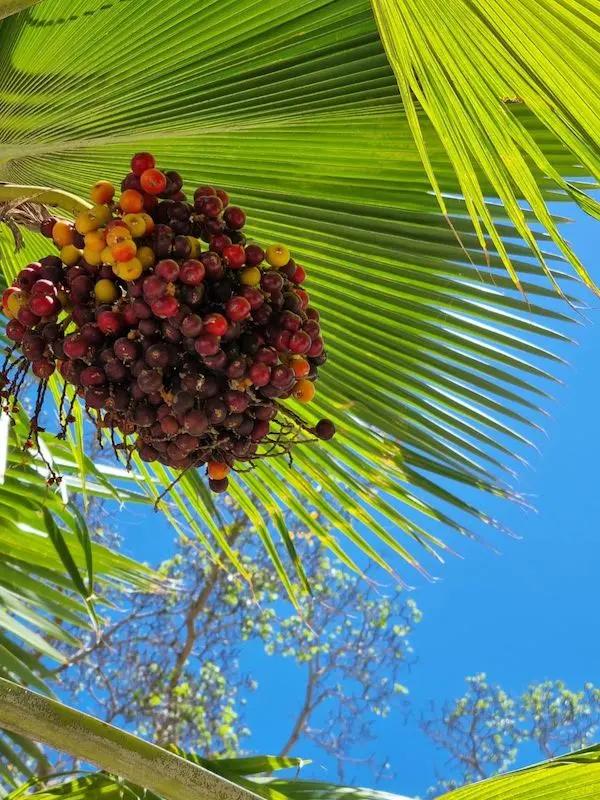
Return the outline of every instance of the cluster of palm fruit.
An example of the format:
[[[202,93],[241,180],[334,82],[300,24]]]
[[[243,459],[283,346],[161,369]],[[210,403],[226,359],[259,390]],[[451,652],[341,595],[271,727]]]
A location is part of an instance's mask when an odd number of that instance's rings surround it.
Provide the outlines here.
[[[77,395],[81,397],[102,439],[105,432],[116,450],[130,459],[134,448],[145,461],[156,461],[180,471],[206,463],[211,489],[225,491],[230,469],[264,456],[288,453],[294,444],[316,438],[330,439],[335,431],[331,421],[323,420],[311,427],[280,401],[291,397],[305,404],[313,398],[318,367],[326,361],[318,314],[303,286],[305,272],[281,243],[263,249],[244,237],[245,212],[230,203],[226,191],[210,186],[199,186],[190,200],[183,192],[180,174],[158,169],[151,153],[136,153],[117,202],[113,185],[101,180],[91,189],[92,208],[80,213],[73,223],[52,218],[42,222],[42,233],[53,240],[59,251],[23,268],[3,296],[3,309],[10,319],[5,330],[13,345],[8,349],[1,375],[4,404],[15,403],[29,371],[38,379],[37,401],[32,418],[32,434],[35,438],[48,381],[57,370],[65,381],[58,415],[63,436]]]

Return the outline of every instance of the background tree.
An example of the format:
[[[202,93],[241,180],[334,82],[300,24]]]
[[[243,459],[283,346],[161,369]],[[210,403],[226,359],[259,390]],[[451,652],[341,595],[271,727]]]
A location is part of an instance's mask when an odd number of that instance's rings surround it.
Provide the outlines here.
[[[116,609],[100,640],[92,638],[56,670],[57,690],[74,703],[164,746],[174,744],[205,756],[232,756],[241,753],[250,734],[243,711],[250,693],[261,689],[257,672],[244,673],[238,658],[246,646],[260,644],[269,656],[295,660],[305,683],[288,734],[272,748],[283,756],[297,754],[308,740],[336,760],[340,777],[344,776],[344,765],[356,759],[367,761],[374,720],[405,703],[401,676],[413,654],[408,635],[421,618],[416,603],[396,586],[386,588],[340,567],[298,522],[288,517],[294,540],[304,562],[313,593],[296,612],[282,594],[282,589],[266,552],[258,545],[246,517],[221,504],[224,534],[252,576],[250,586],[208,559],[206,552],[190,540],[178,542],[175,554],[158,569],[170,588],[160,593],[114,593],[109,597]],[[383,765],[372,758],[374,771]],[[269,688],[265,687],[265,702],[269,702]]]
[[[580,690],[572,690],[559,680],[549,680],[530,684],[522,694],[511,694],[500,687],[489,683],[485,673],[466,678],[467,690],[463,696],[444,706],[438,712],[434,707],[422,722],[422,728],[426,734],[447,757],[442,773],[443,777],[431,791],[432,795],[506,771],[515,766],[525,750],[528,761],[553,758],[566,752],[589,746],[597,736],[600,719],[600,689],[588,682]]]

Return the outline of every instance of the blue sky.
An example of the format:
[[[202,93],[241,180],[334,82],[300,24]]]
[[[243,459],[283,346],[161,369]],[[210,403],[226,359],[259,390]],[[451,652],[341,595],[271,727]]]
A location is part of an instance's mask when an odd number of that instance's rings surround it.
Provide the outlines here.
[[[579,345],[562,350],[571,364],[561,372],[566,385],[557,388],[545,432],[534,439],[541,452],[529,451],[530,467],[521,469],[517,486],[537,507],[537,514],[505,502],[490,503],[486,507],[522,538],[513,539],[488,531],[489,540],[501,553],[469,541],[453,542],[463,558],[451,560],[437,570],[439,580],[431,584],[413,575],[414,597],[425,617],[412,636],[417,661],[404,678],[410,692],[413,717],[392,716],[378,725],[376,741],[369,744],[369,750],[389,759],[396,777],[381,788],[410,795],[422,794],[435,780],[435,767],[444,761],[420,731],[416,720],[432,700],[438,703],[454,698],[464,691],[464,677],[481,671],[508,690],[522,691],[530,681],[561,678],[574,689],[587,680],[600,683],[598,668],[600,643],[593,631],[600,560],[598,468],[600,448],[600,426],[597,413],[600,388],[600,327],[597,322],[600,301],[587,295],[589,323],[575,330]],[[247,651],[245,668],[255,670],[262,688],[248,708],[253,736],[246,746],[256,752],[276,752],[285,738],[300,702],[303,680],[294,664]],[[126,526],[117,516],[120,531],[125,537],[125,549],[137,557],[156,559],[168,555],[173,537],[159,517],[153,517],[157,527],[148,538],[147,516],[130,509]],[[568,233],[590,270],[597,275],[594,260],[599,249],[598,232],[593,222],[578,214]],[[334,765],[300,741],[295,754],[318,759],[323,779],[336,780]],[[357,768],[352,776],[357,783],[373,783],[369,770]]]

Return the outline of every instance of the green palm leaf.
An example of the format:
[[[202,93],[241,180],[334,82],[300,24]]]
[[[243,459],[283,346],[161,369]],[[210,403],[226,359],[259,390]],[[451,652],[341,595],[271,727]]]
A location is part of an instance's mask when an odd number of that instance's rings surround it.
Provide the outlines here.
[[[23,443],[27,436],[27,425],[20,416],[15,427],[0,426],[5,433],[0,437],[0,461],[6,465],[0,480],[0,551],[2,555],[0,566],[0,675],[46,693],[50,692],[47,682],[53,667],[65,663],[65,648],[57,649],[55,643],[67,644],[74,653],[82,646],[77,636],[99,622],[94,601],[95,589],[111,585],[131,589],[150,589],[157,579],[151,570],[99,544],[93,543],[85,521],[72,499],[67,483],[77,489],[79,480],[66,481],[61,491],[47,485],[47,467],[42,459],[24,452]],[[20,737],[0,738],[0,781],[13,782],[19,778],[19,770],[29,770],[23,758],[29,756],[28,748],[34,747]],[[64,443],[48,438],[44,450],[54,464],[74,473],[78,471]],[[88,484],[90,493],[104,495],[104,487],[93,477],[101,470],[90,470]],[[136,499],[135,494],[124,489],[118,499]]]
[[[476,214],[493,220],[482,251],[481,225],[473,222],[473,197],[457,198],[466,188],[427,116],[416,111],[431,166],[444,192],[450,227],[422,166],[422,142],[415,143],[414,119],[403,106],[367,0],[292,0],[286,3],[222,2],[199,7],[195,0],[145,0],[135,5],[47,0],[1,23],[0,36],[6,45],[0,56],[0,178],[13,183],[56,186],[80,194],[98,177],[117,178],[135,149],[153,149],[162,164],[180,169],[191,185],[208,181],[223,185],[249,212],[251,233],[263,242],[284,239],[309,271],[311,295],[322,310],[330,356],[310,418],[331,417],[341,432],[330,445],[298,451],[292,470],[282,461],[264,461],[252,475],[240,475],[233,491],[238,502],[257,509],[252,518],[289,592],[294,582],[272,541],[282,535],[280,508],[289,507],[347,564],[355,567],[361,551],[389,570],[398,557],[417,567],[422,545],[439,558],[449,547],[439,536],[440,527],[473,536],[482,523],[498,525],[479,505],[463,498],[472,487],[503,498],[515,496],[506,484],[514,452],[527,444],[558,362],[553,346],[565,341],[566,314],[554,304],[552,290],[540,281],[541,268],[530,259],[537,248],[566,294],[568,290],[561,259],[545,252],[558,220],[547,226],[550,233],[525,233],[516,215],[487,199]],[[568,176],[574,186],[591,173],[589,162],[534,113],[518,108],[513,117],[545,156],[530,169],[543,202],[566,197],[557,175]],[[195,477],[186,478],[169,495],[166,513],[179,530],[192,531],[208,546],[214,537],[214,558],[226,547],[208,500]],[[136,463],[150,494],[156,497],[174,475]],[[501,197],[494,174],[476,165],[477,180],[484,198]],[[0,254],[5,275],[11,277],[17,263],[5,238]],[[40,255],[46,245],[31,234],[20,260]],[[528,298],[520,296],[506,272],[507,256]],[[84,465],[81,438],[72,442],[74,456]],[[523,211],[526,225],[533,225],[537,215]],[[292,548],[292,569],[303,579]],[[527,197],[521,186],[514,187],[515,197]]]
[[[209,760],[185,753],[178,749],[164,750],[94,718],[0,679],[0,724],[54,746],[72,755],[102,766],[104,771],[73,778],[71,774],[44,789],[44,780],[34,778],[5,796],[5,800],[16,800],[26,794],[38,800],[56,800],[67,797],[71,800],[89,800],[101,796],[109,800],[120,797],[183,800],[191,795],[212,800],[217,797],[227,800],[250,800],[259,796],[267,800],[329,800],[334,797],[352,800],[408,800],[397,795],[359,787],[348,787],[317,781],[272,777],[272,772],[304,766],[301,759],[260,756],[236,759]],[[444,794],[439,800],[555,800],[594,800],[600,791],[600,744],[595,746]]]
[[[493,188],[522,238],[527,242],[550,277],[545,259],[523,215],[519,201],[523,198],[586,283],[594,284],[553,221],[534,173],[536,167],[589,213],[599,217],[600,206],[568,181],[511,109],[511,103],[524,104],[557,141],[561,141],[594,178],[600,178],[598,142],[600,107],[598,100],[600,61],[596,44],[600,30],[600,11],[585,0],[563,3],[552,0],[491,0],[483,7],[475,0],[436,0],[372,0],[385,48],[397,79],[407,117],[441,208],[446,210],[442,193],[449,187],[432,164],[416,109],[415,99],[433,125],[454,168],[463,195],[468,199],[471,218],[479,233],[481,248],[486,248],[484,232],[488,233],[516,284],[520,279],[487,208],[480,173]]]

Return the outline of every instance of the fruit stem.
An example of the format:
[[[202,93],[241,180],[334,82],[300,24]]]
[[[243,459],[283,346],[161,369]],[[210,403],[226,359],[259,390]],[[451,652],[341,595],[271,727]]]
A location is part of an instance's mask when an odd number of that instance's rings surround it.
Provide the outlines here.
[[[0,203],[15,203],[24,202],[59,208],[74,214],[91,208],[92,204],[76,195],[59,189],[38,186],[13,184],[0,182]]]

